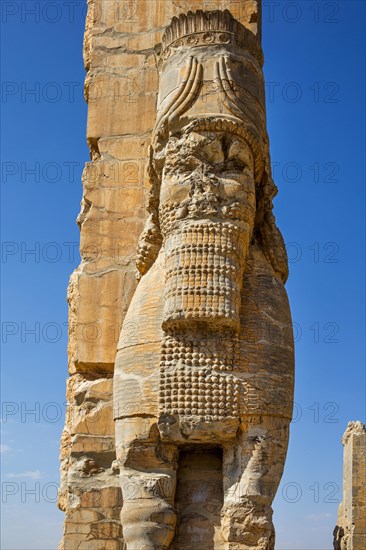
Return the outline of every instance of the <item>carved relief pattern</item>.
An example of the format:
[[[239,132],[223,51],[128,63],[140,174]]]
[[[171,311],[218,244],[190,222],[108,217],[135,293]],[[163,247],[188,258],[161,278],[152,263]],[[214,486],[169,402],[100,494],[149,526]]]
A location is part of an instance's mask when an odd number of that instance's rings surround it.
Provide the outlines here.
[[[185,74],[176,92],[166,108],[159,114],[156,121],[154,131],[161,126],[163,127],[167,124],[171,123],[191,107],[191,106],[196,100],[201,87],[202,82],[203,70],[202,66],[195,57],[191,56],[187,65]]]
[[[211,422],[239,416],[239,409],[240,381],[233,376],[232,372],[239,359],[239,342],[238,335],[233,336],[231,330],[224,333],[209,335],[200,332],[192,334],[177,331],[166,335],[162,346],[160,368],[160,386],[159,407],[162,414],[186,416],[197,416],[197,420]]]
[[[240,351],[240,338],[238,333],[229,329],[218,332],[180,330],[176,329],[166,333],[161,348],[159,388],[159,409],[161,414],[196,417],[200,422],[224,421],[229,418],[238,418],[243,415],[270,414],[288,416],[288,388],[282,384],[276,384],[276,378],[266,378],[256,369],[248,375],[248,367],[244,358],[244,366]]]
[[[160,79],[156,120],[151,141],[149,171],[151,186],[148,209],[149,217],[140,240],[137,263],[141,279],[124,322],[137,326],[141,336],[136,346],[121,342],[116,361],[115,390],[122,414],[116,415],[121,472],[137,481],[142,487],[157,487],[161,474],[172,481],[172,493],[168,499],[158,491],[153,499],[126,499],[121,517],[128,550],[140,548],[183,549],[175,535],[183,522],[173,497],[179,451],[196,447],[223,449],[221,474],[227,487],[216,523],[221,534],[213,545],[213,533],[202,544],[193,538],[200,529],[202,506],[189,515],[187,526],[189,543],[198,548],[224,548],[274,550],[271,501],[280,480],[286,452],[293,388],[291,335],[282,342],[269,338],[268,334],[290,324],[291,320],[283,284],[287,276],[287,256],[272,211],[272,200],[277,191],[272,178],[265,115],[261,48],[258,38],[225,11],[204,12],[200,10],[175,17],[164,33],[162,43],[155,48]],[[202,470],[193,472],[192,502],[201,490]],[[129,417],[122,412],[128,401],[125,389],[133,392],[136,409]],[[264,325],[265,335],[250,337],[250,324]]]
[[[205,17],[205,13],[200,10],[196,12],[189,12],[178,17],[173,18],[171,25],[167,28],[162,40],[163,51],[159,59],[159,65],[167,60],[180,48],[204,46],[215,44],[230,45],[245,49],[251,53],[258,61],[262,66],[263,62],[263,54],[258,41],[251,32],[234,19],[228,10],[212,12],[213,16],[209,18]]]
[[[215,321],[223,321],[227,324],[239,324],[239,317],[241,282],[245,252],[241,229],[229,223],[212,223],[194,224],[190,223],[179,233],[170,234],[166,241],[166,280],[164,325],[183,319],[203,319]]]

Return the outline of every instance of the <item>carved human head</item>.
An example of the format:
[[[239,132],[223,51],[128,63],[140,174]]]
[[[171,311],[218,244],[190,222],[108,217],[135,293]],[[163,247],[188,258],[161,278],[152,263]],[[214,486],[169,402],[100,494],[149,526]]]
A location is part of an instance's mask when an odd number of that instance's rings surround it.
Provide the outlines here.
[[[156,123],[153,131],[150,161],[151,192],[149,206],[150,215],[139,252],[138,267],[141,274],[145,273],[152,264],[167,231],[184,220],[211,219],[233,222],[250,233],[254,232],[260,246],[266,247],[266,233],[276,231],[272,208],[272,200],[277,191],[271,176],[268,138],[266,131],[263,76],[262,69],[263,57],[258,38],[232,17],[229,11],[204,12],[199,10],[173,19],[163,36],[162,43],[157,49],[157,63],[159,71],[159,88]],[[281,267],[276,266],[282,279],[286,279],[287,261],[282,241],[276,238]],[[269,261],[275,262],[274,256]]]

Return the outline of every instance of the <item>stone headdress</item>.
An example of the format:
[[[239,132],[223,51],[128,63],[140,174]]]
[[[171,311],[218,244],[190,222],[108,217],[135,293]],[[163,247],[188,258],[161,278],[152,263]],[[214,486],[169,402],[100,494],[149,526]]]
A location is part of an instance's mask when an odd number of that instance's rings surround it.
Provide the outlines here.
[[[257,212],[254,238],[262,248],[276,272],[284,281],[287,277],[287,259],[282,237],[276,226],[272,210],[272,200],[278,191],[271,177],[269,146],[266,128],[264,83],[262,70],[263,55],[258,38],[234,18],[228,10],[206,12],[199,10],[173,18],[156,50],[159,75],[159,87],[156,122],[153,131],[150,153],[150,177],[152,186],[148,210],[150,215],[140,241],[138,253],[137,266],[141,274],[145,273],[155,260],[162,241],[159,227],[158,210],[161,175],[164,162],[166,145],[172,136],[194,131],[221,132],[237,135],[246,141],[250,147],[254,158],[254,172],[257,194]]]

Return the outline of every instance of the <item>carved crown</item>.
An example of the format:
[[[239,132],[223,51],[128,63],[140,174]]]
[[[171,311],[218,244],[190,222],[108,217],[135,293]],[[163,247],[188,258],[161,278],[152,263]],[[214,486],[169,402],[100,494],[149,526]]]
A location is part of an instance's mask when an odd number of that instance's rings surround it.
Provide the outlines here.
[[[169,57],[172,50],[178,50],[182,47],[186,48],[191,47],[235,44],[241,48],[250,52],[257,60],[262,67],[263,63],[263,54],[259,40],[253,33],[233,17],[229,10],[206,11],[198,10],[195,12],[189,12],[173,18],[170,24],[166,29],[162,38],[162,48],[160,54],[160,60],[163,61]]]

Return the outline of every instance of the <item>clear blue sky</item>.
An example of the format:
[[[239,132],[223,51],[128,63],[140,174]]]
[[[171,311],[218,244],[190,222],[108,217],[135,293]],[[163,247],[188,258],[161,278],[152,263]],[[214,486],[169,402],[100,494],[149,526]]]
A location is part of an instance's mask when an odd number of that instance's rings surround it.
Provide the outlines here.
[[[341,437],[349,420],[365,419],[364,315],[365,113],[365,3],[361,1],[299,1],[264,2],[263,25],[268,122],[274,172],[279,194],[275,201],[276,218],[284,235],[290,258],[290,278],[287,285],[296,331],[296,413],[284,476],[274,506],[278,550],[330,550],[342,483],[342,454]],[[39,19],[25,11],[38,3],[2,1],[3,38],[2,63],[2,273],[2,396],[3,402],[2,439],[3,550],[56,550],[61,534],[63,515],[55,506],[55,489],[59,480],[58,444],[64,420],[67,368],[66,289],[70,273],[78,264],[77,244],[79,235],[75,222],[81,197],[80,171],[89,154],[85,140],[86,108],[82,94],[84,75],[81,52],[85,11],[84,0],[75,0],[73,10],[63,2],[39,2]]]

